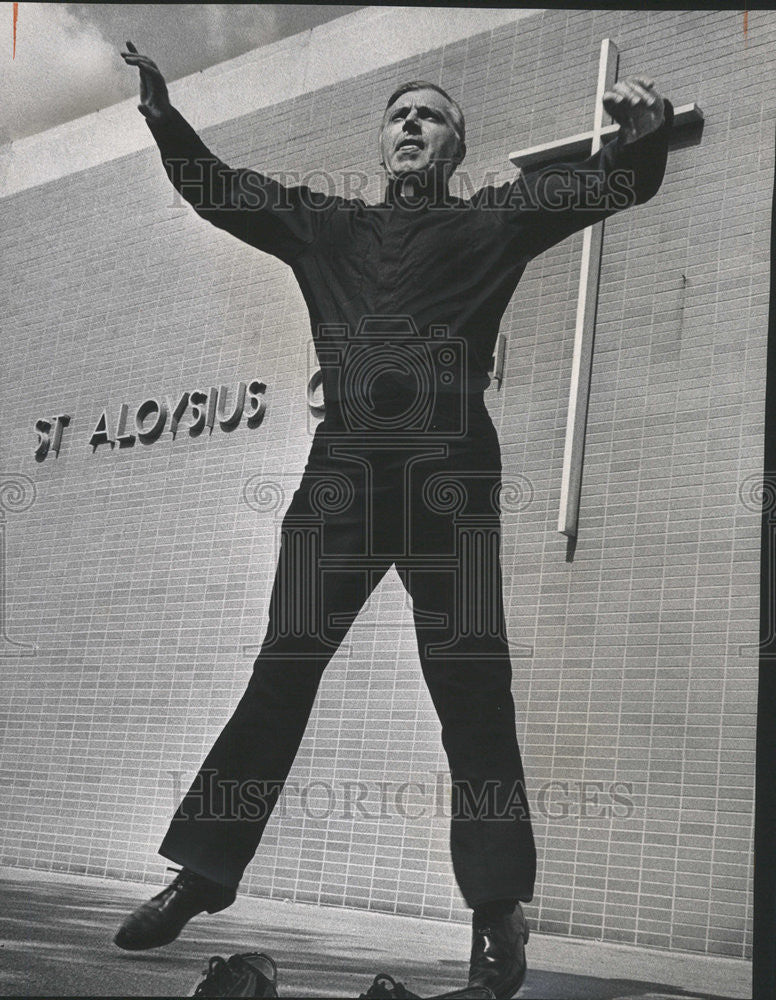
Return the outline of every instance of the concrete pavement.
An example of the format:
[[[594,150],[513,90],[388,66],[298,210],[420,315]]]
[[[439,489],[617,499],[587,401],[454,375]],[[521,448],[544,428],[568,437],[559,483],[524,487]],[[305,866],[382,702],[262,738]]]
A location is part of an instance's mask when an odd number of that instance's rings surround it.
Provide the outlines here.
[[[193,990],[210,955],[259,950],[269,953],[278,964],[280,997],[356,997],[367,990],[377,972],[387,972],[421,996],[464,986],[470,936],[468,926],[432,920],[243,897],[222,914],[197,916],[176,942],[162,949],[138,953],[122,952],[111,943],[114,930],[129,910],[157,890],[152,885],[3,867],[0,871],[0,996],[186,996]],[[751,965],[745,961],[580,940],[532,932],[528,950],[529,971],[519,997],[549,1000],[744,1000],[751,996]]]

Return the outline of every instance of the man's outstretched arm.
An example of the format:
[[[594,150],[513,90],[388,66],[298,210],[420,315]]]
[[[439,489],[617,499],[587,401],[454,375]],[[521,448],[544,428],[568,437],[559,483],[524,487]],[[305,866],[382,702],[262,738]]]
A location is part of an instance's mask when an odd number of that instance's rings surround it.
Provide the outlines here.
[[[131,42],[127,42],[127,50],[121,54],[127,64],[137,66],[140,74],[140,103],[137,108],[143,115],[159,147],[164,167],[173,186],[201,217],[247,243],[290,263],[314,242],[326,217],[333,206],[333,199],[311,192],[307,187],[287,187],[256,171],[231,168],[212,153],[195,131],[170,101],[165,80],[157,65],[147,56],[140,54]]]
[[[668,141],[673,119],[673,106],[655,90],[652,81],[641,76],[617,82],[603,97],[604,109],[621,125],[614,139],[605,143],[597,153],[578,163],[560,162],[522,173],[511,185],[506,185],[503,219],[512,229],[527,257],[535,256],[581,229],[606,219],[617,211],[646,202],[656,194],[662,182],[667,161]]]

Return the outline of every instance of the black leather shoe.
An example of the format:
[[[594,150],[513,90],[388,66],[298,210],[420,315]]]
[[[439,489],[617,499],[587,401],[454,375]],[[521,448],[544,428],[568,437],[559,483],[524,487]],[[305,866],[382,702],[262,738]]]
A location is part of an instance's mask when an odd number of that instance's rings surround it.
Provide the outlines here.
[[[485,987],[491,990],[495,997],[507,1000],[515,995],[523,984],[527,967],[524,946],[529,937],[528,925],[518,902],[513,913],[504,915],[492,920],[487,920],[474,914],[472,925],[472,946],[468,985]]]
[[[162,891],[138,907],[126,918],[113,939],[116,945],[125,950],[143,950],[165,945],[176,939],[184,926],[192,917],[201,912],[215,913],[228,907],[236,897],[237,892],[184,868],[169,870],[177,872],[175,879]]]
[[[201,997],[277,998],[277,967],[272,958],[264,953],[244,953],[233,955],[227,960],[219,956],[210,957],[208,969],[202,971],[205,977],[190,996]]]

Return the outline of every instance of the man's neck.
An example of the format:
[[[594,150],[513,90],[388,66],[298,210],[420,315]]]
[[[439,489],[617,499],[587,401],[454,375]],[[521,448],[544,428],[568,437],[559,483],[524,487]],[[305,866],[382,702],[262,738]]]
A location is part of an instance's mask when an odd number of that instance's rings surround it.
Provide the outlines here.
[[[426,170],[395,175],[388,177],[385,193],[385,203],[406,208],[423,208],[431,204],[449,201],[449,197],[447,179],[443,171]]]

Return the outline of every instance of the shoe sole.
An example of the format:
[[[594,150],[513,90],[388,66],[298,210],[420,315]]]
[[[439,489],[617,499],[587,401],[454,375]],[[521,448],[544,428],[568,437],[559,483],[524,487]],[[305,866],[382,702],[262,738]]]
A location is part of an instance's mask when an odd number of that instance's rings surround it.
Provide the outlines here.
[[[118,934],[114,936],[113,943],[122,950],[129,951],[143,951],[166,946],[176,940],[180,934],[180,929],[174,936],[152,943],[137,943],[130,941],[119,941],[120,935]]]
[[[147,944],[137,944],[130,941],[123,943],[120,942],[121,928],[113,938],[113,943],[122,950],[131,951],[143,951],[165,946],[175,941],[188,923],[201,912],[206,912],[211,915],[222,911],[230,906],[235,901],[234,899],[227,903],[212,908],[206,907],[202,910],[198,911],[181,924],[175,934],[162,940]]]
[[[183,928],[198,914],[194,914],[178,927],[174,934],[169,934],[165,937],[154,939],[152,943],[141,943],[133,941],[131,935],[126,942],[121,943],[121,928],[114,937],[113,941],[115,945],[123,950],[130,951],[143,951],[165,946],[178,939]]]

